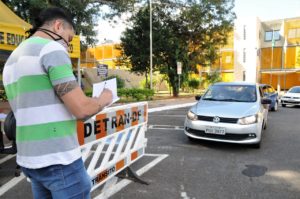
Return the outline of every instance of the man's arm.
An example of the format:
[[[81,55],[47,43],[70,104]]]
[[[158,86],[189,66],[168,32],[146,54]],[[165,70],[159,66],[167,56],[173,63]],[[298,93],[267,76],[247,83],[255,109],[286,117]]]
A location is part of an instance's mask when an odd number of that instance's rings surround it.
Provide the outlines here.
[[[106,106],[111,103],[112,99],[112,93],[110,90],[106,89],[105,88],[99,97],[93,98],[87,97],[78,85],[76,81],[70,81],[68,82],[59,84],[54,87],[55,90],[57,94],[62,100],[70,112],[78,119],[85,119],[97,113],[103,109]]]

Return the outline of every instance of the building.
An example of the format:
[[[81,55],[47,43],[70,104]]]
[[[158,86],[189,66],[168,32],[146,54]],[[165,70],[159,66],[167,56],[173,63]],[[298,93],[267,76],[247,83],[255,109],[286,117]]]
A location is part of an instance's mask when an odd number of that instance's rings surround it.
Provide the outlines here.
[[[234,35],[235,74],[235,80],[242,80],[269,84],[278,90],[286,90],[295,85],[300,85],[300,17],[296,18],[282,19],[262,22],[257,18],[237,20],[235,24]]]

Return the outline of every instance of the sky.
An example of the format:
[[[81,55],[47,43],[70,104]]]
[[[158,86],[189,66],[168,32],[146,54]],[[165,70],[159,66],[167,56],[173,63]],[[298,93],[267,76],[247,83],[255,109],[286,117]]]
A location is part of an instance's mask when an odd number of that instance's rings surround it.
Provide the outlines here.
[[[252,17],[257,16],[262,21],[266,21],[270,20],[287,18],[300,17],[300,0],[235,0],[235,6],[234,11],[238,18],[248,17]],[[100,21],[98,28],[98,34],[97,39],[99,40],[99,44],[104,42],[106,40],[111,40],[115,42],[119,42],[121,33],[125,30],[126,26],[121,22],[122,20],[118,19],[119,23],[112,26],[108,22],[104,21]]]

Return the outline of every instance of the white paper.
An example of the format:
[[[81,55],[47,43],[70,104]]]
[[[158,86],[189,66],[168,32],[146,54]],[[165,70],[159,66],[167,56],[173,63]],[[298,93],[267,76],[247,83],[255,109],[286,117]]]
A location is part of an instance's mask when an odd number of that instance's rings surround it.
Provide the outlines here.
[[[107,106],[109,106],[119,100],[119,98],[117,94],[117,85],[116,78],[112,78],[114,79],[107,80],[99,83],[93,84],[93,97],[97,97],[101,94],[104,89],[105,88],[106,88],[112,91],[112,103]]]

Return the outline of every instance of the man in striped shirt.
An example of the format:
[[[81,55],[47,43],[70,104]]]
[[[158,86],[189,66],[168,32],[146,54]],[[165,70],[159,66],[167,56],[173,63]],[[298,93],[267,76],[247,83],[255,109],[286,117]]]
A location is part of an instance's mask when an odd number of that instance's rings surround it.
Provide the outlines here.
[[[73,198],[90,198],[91,182],[84,166],[77,138],[76,127],[76,119],[83,119],[91,116],[102,110],[105,106],[111,103],[112,99],[112,94],[110,90],[105,89],[99,97],[95,98],[87,98],[77,83],[73,74],[71,62],[67,50],[68,45],[74,35],[74,26],[71,18],[66,12],[59,8],[48,8],[41,12],[30,32],[30,38],[21,43],[13,52],[7,61],[4,68],[3,75],[3,81],[8,99],[17,121],[16,137],[17,149],[17,162],[21,167],[26,176],[30,178],[33,192],[34,198],[56,198],[60,199]]]

